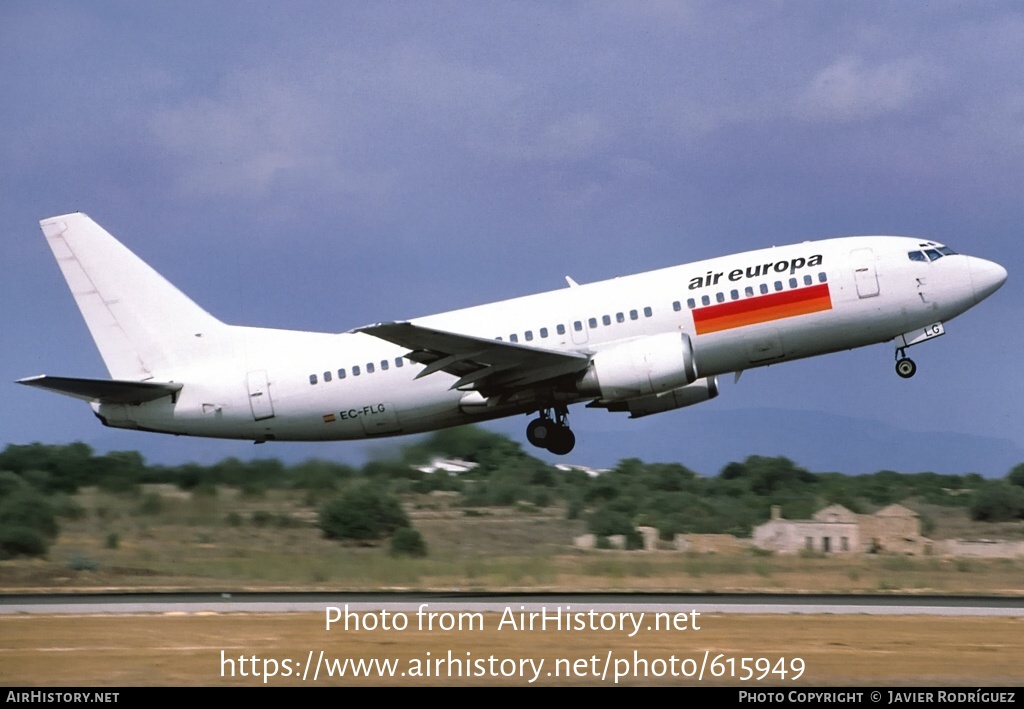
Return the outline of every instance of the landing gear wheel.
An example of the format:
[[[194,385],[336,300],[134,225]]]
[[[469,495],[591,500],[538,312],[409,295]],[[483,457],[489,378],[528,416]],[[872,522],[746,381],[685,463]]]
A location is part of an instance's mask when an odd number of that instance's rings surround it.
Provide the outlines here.
[[[528,440],[533,446],[541,448],[547,448],[549,444],[556,426],[549,418],[542,417],[533,420],[527,425],[526,435]]]
[[[534,446],[545,449],[556,455],[564,455],[572,451],[575,445],[575,437],[568,425],[568,409],[564,405],[539,409],[539,417],[531,421],[527,426],[526,435],[529,442]]]
[[[565,455],[572,451],[575,445],[575,436],[571,430],[566,426],[557,426],[553,431],[547,446],[548,451],[556,455]]]
[[[901,358],[896,363],[896,372],[901,378],[908,379],[914,376],[917,368],[915,363],[910,358]]]

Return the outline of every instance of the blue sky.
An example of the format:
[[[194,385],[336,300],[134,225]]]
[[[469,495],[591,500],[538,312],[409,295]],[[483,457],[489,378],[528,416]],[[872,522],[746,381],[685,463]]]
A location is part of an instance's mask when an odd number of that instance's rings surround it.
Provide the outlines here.
[[[1010,280],[993,298],[948,325],[947,336],[912,351],[920,372],[909,382],[896,378],[888,345],[748,372],[713,402],[640,421],[574,409],[578,445],[572,462],[606,465],[622,457],[682,461],[706,473],[750,453],[785,454],[812,468],[869,473],[920,454],[921,468],[965,473],[940,444],[969,439],[1005,451],[989,459],[980,444],[973,470],[1000,476],[1016,450],[1024,461],[1019,363],[1024,160],[1024,10],[1018,3],[614,2],[573,3],[13,2],[0,4],[0,265],[0,397],[0,444],[83,440],[101,449],[138,449],[156,463],[272,455],[292,459],[317,456],[353,461],[386,453],[395,443],[278,446],[172,438],[103,429],[83,403],[18,386],[12,380],[39,373],[97,377],[107,374],[38,229],[38,219],[73,210],[87,213],[224,322],[333,332],[562,287],[566,273],[582,282],[781,243],[852,234],[902,234],[926,237],[1007,266]],[[807,414],[825,426],[836,444],[814,448]],[[864,430],[885,431],[905,448],[871,444]],[[526,418],[495,425],[521,440]]]

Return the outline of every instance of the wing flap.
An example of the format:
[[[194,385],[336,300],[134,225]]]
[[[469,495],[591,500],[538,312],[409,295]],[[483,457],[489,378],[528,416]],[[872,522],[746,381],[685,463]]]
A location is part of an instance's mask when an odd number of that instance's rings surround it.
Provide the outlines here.
[[[167,382],[149,382],[59,377],[41,375],[39,376],[19,379],[16,383],[48,390],[90,402],[109,404],[140,404],[176,394],[184,387],[181,383]]]

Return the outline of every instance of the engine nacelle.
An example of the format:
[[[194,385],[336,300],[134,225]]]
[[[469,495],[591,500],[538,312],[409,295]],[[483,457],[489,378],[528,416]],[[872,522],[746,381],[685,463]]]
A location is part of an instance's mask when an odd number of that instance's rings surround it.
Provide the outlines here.
[[[717,397],[719,393],[716,376],[712,376],[685,386],[663,393],[614,402],[608,405],[608,411],[628,411],[631,418],[637,418],[680,408],[703,402]]]
[[[698,377],[690,337],[685,333],[665,333],[630,342],[595,354],[589,367],[578,383],[579,393],[584,396],[594,396],[604,401],[629,399],[668,392],[693,383]]]

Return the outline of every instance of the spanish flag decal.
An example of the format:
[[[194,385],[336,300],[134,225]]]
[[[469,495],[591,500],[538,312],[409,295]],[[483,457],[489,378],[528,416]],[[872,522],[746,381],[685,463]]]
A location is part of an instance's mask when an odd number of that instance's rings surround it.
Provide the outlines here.
[[[693,311],[696,334],[700,335],[802,315],[831,310],[832,306],[828,282],[812,286],[784,291],[698,308]]]
[[[336,421],[336,418],[334,414],[328,414],[323,416],[323,419],[324,423],[332,423]]]

